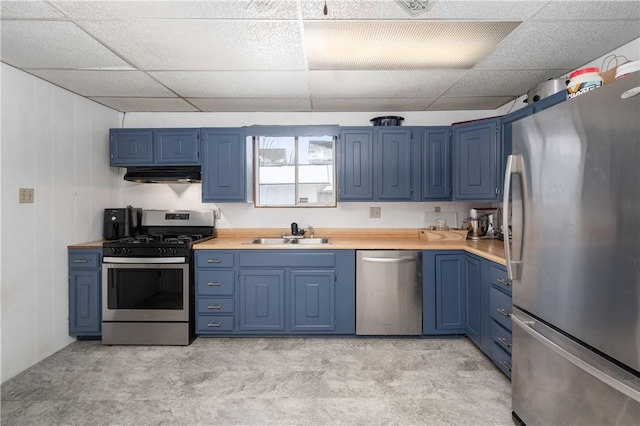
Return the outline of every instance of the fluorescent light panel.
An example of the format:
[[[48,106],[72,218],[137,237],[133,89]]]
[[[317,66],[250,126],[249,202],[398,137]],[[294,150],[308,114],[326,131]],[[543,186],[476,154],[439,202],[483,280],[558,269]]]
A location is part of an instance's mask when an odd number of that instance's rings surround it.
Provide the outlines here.
[[[310,70],[413,70],[438,68],[443,69],[469,69],[486,56],[510,33],[518,26],[521,22],[453,22],[431,21],[402,21],[382,22],[370,21],[346,22],[305,22],[304,29]]]

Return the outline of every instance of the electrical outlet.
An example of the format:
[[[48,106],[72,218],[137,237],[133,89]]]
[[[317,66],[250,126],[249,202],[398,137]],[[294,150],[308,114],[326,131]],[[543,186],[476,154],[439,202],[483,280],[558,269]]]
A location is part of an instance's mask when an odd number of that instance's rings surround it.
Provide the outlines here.
[[[215,219],[217,220],[221,219],[221,210],[219,209],[215,209],[214,212]]]
[[[437,212],[441,212],[441,207],[439,206],[435,206],[434,208],[434,212],[439,213]]]
[[[19,203],[34,203],[34,188],[20,188],[19,191]]]
[[[381,216],[381,208],[379,207],[370,207],[369,210],[369,218],[380,218]]]

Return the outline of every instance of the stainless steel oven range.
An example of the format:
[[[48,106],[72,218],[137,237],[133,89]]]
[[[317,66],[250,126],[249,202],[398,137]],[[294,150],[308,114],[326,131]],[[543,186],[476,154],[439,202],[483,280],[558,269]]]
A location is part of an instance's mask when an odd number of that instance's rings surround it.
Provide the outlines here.
[[[163,345],[189,345],[195,336],[194,307],[193,244],[213,238],[215,218],[213,211],[143,210],[141,235],[103,243],[102,310],[102,344]]]

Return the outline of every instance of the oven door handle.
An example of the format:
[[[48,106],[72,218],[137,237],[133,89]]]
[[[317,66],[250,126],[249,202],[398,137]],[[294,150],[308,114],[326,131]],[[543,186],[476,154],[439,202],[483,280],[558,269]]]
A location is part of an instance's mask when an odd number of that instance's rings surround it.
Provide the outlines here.
[[[187,263],[186,257],[153,257],[145,258],[135,257],[103,257],[103,263],[118,264],[182,264]]]

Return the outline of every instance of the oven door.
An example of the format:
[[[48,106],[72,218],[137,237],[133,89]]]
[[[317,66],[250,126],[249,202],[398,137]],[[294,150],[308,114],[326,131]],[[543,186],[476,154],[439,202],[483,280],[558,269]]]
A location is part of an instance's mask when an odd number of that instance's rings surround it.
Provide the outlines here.
[[[143,321],[147,322],[160,321],[189,321],[189,265],[185,258],[105,258],[103,260],[103,321]]]

